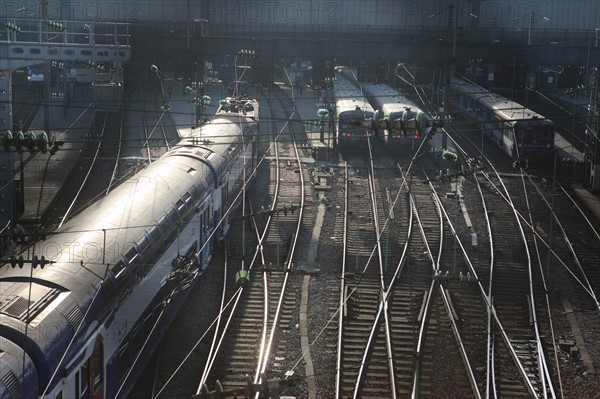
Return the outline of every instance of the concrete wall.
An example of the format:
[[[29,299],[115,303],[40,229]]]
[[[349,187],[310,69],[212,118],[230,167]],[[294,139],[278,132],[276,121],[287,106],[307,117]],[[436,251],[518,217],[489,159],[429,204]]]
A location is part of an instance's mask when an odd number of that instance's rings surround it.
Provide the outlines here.
[[[468,1],[430,0],[203,0],[48,0],[48,18],[56,20],[66,19],[129,22],[154,22],[169,23],[205,19],[212,23],[287,24],[308,24],[321,26],[344,25],[358,26],[421,27],[448,26],[455,17],[459,26],[507,29],[526,29],[593,30],[600,27],[600,0],[540,0],[534,1],[512,0],[472,0]],[[0,5],[0,18],[40,18],[43,14],[40,0],[3,0]]]

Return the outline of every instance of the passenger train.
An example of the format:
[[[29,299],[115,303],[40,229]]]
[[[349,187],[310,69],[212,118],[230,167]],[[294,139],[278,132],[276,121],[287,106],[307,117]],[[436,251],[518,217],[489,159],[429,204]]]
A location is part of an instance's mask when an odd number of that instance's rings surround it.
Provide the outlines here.
[[[553,153],[554,149],[555,126],[552,121],[520,104],[485,89],[475,84],[453,77],[447,89],[448,105],[451,111],[455,111],[470,120],[480,122],[482,131],[497,144],[510,156],[515,158],[537,156],[545,156]]]
[[[384,84],[363,84],[362,87],[365,94],[375,110],[374,117],[375,128],[379,136],[384,138],[386,145],[389,149],[394,151],[410,147],[414,149],[415,145],[418,146],[422,138],[426,137],[428,132],[432,125],[430,118],[412,101],[400,93],[389,86]]]
[[[336,71],[333,90],[335,99],[336,120],[336,136],[338,147],[342,150],[362,150],[367,148],[367,142],[374,133],[373,126],[373,118],[374,110],[366,99],[361,91],[346,75],[345,71],[341,67],[336,67]]]
[[[240,190],[255,166],[255,139],[258,128],[258,102],[247,98],[229,98],[210,121],[198,128],[196,136],[183,139],[167,153],[66,223],[44,241],[36,243],[20,255],[31,260],[47,259],[53,263],[44,266],[6,264],[0,270],[0,398],[102,399],[126,397],[191,288],[206,268],[211,256],[213,243],[226,232],[231,211],[240,201]]]

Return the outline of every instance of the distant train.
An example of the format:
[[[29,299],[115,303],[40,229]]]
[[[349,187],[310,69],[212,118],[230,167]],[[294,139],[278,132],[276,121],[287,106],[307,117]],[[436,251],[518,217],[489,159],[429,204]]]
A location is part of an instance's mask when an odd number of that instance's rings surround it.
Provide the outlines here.
[[[255,161],[255,139],[258,127],[259,104],[253,99],[235,98],[221,106],[212,120],[197,129],[197,136],[183,139],[167,153],[69,221],[58,231],[19,254],[0,269],[0,399],[67,398],[105,399],[126,397],[192,287],[206,268],[211,257],[213,242],[227,232],[229,211],[240,202],[239,195],[245,176],[251,176]],[[45,259],[53,262],[43,267]]]
[[[552,121],[512,100],[491,92],[475,84],[456,78],[452,78],[447,90],[448,105],[451,111],[457,112],[468,119],[480,122],[482,131],[497,144],[510,156],[515,158],[547,155],[554,151],[555,126]]]
[[[365,94],[375,110],[374,117],[374,123],[375,129],[380,137],[383,137],[387,147],[392,150],[397,150],[405,148],[418,146],[421,140],[426,137],[428,132],[432,126],[432,122],[428,115],[424,112],[412,101],[389,86],[384,84],[363,84],[362,87]]]
[[[373,122],[374,110],[354,82],[347,77],[345,72],[339,68],[336,68],[335,80],[333,90],[334,91],[336,116],[336,137],[338,146],[342,150],[363,150],[367,148],[367,142],[370,137],[374,135]]]

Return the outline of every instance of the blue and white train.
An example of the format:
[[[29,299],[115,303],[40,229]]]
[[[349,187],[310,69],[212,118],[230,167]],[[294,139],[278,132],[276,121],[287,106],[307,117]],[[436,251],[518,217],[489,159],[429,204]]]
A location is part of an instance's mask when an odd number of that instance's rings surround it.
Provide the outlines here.
[[[374,110],[364,96],[355,83],[346,76],[348,72],[344,67],[336,67],[336,71],[333,90],[334,91],[336,116],[336,136],[338,147],[342,150],[363,150],[367,149],[367,143],[370,137],[374,136],[373,121]]]
[[[496,143],[508,155],[515,158],[537,156],[546,156],[554,151],[555,126],[552,121],[526,107],[507,98],[489,91],[473,83],[453,77],[446,93],[450,110],[458,113],[470,120],[480,122],[482,131]]]
[[[167,153],[69,221],[44,241],[37,242],[21,255],[28,260],[44,258],[53,262],[43,268],[5,264],[0,270],[0,399],[64,398],[101,399],[126,397],[191,288],[206,268],[212,254],[212,243],[226,232],[230,212],[240,199],[240,190],[255,166],[255,139],[258,128],[258,103],[251,98],[231,99],[221,107],[211,121],[200,127],[196,136],[183,139]]]

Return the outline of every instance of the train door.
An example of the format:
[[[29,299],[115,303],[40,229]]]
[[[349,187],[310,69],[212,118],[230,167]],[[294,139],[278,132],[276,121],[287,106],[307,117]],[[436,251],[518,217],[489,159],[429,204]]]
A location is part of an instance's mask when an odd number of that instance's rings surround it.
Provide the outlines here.
[[[208,239],[210,236],[210,206],[209,206],[211,198],[207,197],[196,210],[199,215],[198,224],[199,222],[198,240],[197,251],[200,264],[203,266],[207,264],[210,257],[210,247],[207,243]]]
[[[221,207],[216,212],[215,217],[217,221],[221,219],[221,215],[228,209],[231,204],[229,202],[229,180],[221,188]],[[225,236],[227,233],[230,226],[230,222],[229,218],[231,213],[227,213],[227,215],[221,224],[221,229],[220,236]],[[229,177],[229,172],[227,175],[227,180]]]
[[[104,399],[104,374],[103,341],[102,336],[97,336],[91,356],[85,360],[77,374],[76,381],[76,397],[82,399]]]
[[[91,399],[104,399],[104,367],[103,344],[102,336],[98,336],[96,340],[92,354],[90,358],[90,377]]]

